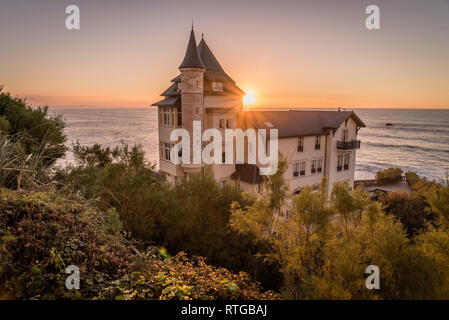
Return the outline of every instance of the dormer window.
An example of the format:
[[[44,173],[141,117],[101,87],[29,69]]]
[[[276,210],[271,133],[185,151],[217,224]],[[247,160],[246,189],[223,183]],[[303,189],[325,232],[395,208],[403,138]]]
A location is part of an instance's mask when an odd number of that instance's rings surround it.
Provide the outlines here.
[[[176,91],[181,91],[181,82],[176,82]]]
[[[223,83],[221,82],[212,82],[212,90],[215,92],[222,92],[223,90]]]

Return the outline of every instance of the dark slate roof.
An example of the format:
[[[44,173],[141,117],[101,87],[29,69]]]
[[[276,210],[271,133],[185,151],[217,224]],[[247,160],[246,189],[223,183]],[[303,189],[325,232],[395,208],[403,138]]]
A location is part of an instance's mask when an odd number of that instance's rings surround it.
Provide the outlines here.
[[[198,46],[199,53],[202,60],[204,64],[206,69],[205,76],[205,83],[204,85],[205,93],[212,94],[233,94],[244,95],[245,93],[241,89],[237,87],[234,80],[228,75],[226,73],[220,64],[203,38],[202,38]],[[223,82],[224,91],[218,93],[213,91],[211,87],[211,83],[215,81]]]
[[[303,136],[324,135],[328,134],[328,129],[336,129],[347,119],[351,117],[359,127],[365,127],[365,125],[355,113],[351,111],[313,111],[291,110],[289,111],[245,111],[240,114],[241,120],[249,122],[259,129],[263,129],[278,128],[279,139],[280,138]]]
[[[235,95],[242,96],[246,93],[240,89],[235,83],[235,82],[231,77],[227,75],[203,38],[201,39],[200,43],[196,47],[195,37],[192,29],[185,57],[179,68],[196,67],[200,66],[205,69],[204,80],[204,90],[205,94],[216,95]],[[181,74],[171,80],[172,85],[161,94],[161,96],[176,96],[180,95],[180,91],[176,91],[176,83],[181,81]],[[212,91],[212,82],[223,82],[223,91],[221,92]]]
[[[174,82],[171,86],[162,93],[161,96],[175,96],[180,95],[180,91],[177,91],[176,88],[176,82]]]
[[[200,57],[197,46],[193,29],[192,28],[185,56],[180,66],[179,65],[179,69],[184,68],[199,68],[204,69],[205,67]]]
[[[200,56],[201,59],[205,67],[208,71],[215,71],[226,74],[225,73],[223,69],[206,43],[204,39],[203,37],[198,45],[198,49]]]
[[[236,164],[236,171],[231,175],[231,179],[243,181],[252,184],[256,184],[263,183],[263,176],[259,174],[261,173],[259,169],[256,165],[252,164],[248,164],[244,163],[246,164]]]
[[[160,101],[153,104],[151,105],[154,106],[175,106],[180,105],[180,96],[173,96]]]

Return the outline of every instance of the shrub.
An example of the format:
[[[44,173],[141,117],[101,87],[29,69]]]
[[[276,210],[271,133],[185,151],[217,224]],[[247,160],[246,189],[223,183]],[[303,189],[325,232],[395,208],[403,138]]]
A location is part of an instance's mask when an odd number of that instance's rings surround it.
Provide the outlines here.
[[[407,171],[405,174],[406,180],[409,185],[410,186],[412,187],[413,186],[420,181],[420,179],[418,175],[415,172],[411,171]]]
[[[393,184],[398,182],[402,180],[403,169],[399,168],[390,168],[376,172],[376,181],[380,184]]]
[[[405,227],[409,237],[416,235],[418,231],[425,229],[428,223],[436,221],[436,216],[434,212],[429,212],[428,208],[429,206],[424,196],[417,192],[413,192],[409,195],[403,192],[390,192],[386,194],[382,194],[379,199],[382,203],[386,213],[391,215],[398,219]]]
[[[171,185],[158,178],[150,165],[144,162],[144,153],[139,146],[130,147],[125,144],[112,149],[96,145],[89,147],[76,144],[73,151],[78,165],[66,172],[59,172],[58,177],[62,190],[69,192],[76,190],[89,199],[94,199],[97,206],[104,210],[113,207],[119,213],[125,229],[135,237],[148,243],[157,243],[167,246],[168,250],[175,253],[183,251],[191,255],[204,256],[209,263],[229,269],[235,272],[244,271],[248,272],[258,280],[263,282],[264,288],[279,289],[279,274],[275,267],[268,267],[258,258],[253,255],[260,250],[251,237],[243,237],[228,228],[231,202],[238,201],[243,207],[252,201],[243,196],[240,189],[230,186],[223,187],[206,173],[194,176],[190,180],[181,179],[176,185]]]
[[[174,257],[159,254],[160,249],[155,247],[145,247],[139,242],[127,239],[121,231],[114,212],[103,213],[77,198],[67,199],[50,192],[41,193],[17,192],[0,188],[0,297],[14,299],[273,299],[277,296],[270,292],[262,293],[257,283],[252,282],[246,273],[234,274],[225,269],[208,266],[201,257],[191,258],[182,253]],[[81,278],[80,290],[66,290],[65,285],[66,277],[65,268],[70,265],[79,266]]]
[[[27,104],[25,100],[11,97],[8,93],[2,93],[0,87],[0,138],[3,145],[7,140],[8,144],[2,148],[10,147],[14,147],[14,152],[6,152],[11,155],[11,159],[6,159],[4,154],[0,156],[5,160],[3,164],[7,164],[7,168],[0,166],[0,175],[5,175],[5,170],[9,170],[7,182],[4,178],[1,184],[13,188],[20,187],[22,177],[24,172],[29,172],[28,177],[33,176],[34,181],[37,176],[43,178],[49,168],[60,158],[65,154],[66,148],[64,144],[66,138],[63,132],[64,124],[60,116],[49,116],[47,107],[41,108],[33,108]]]

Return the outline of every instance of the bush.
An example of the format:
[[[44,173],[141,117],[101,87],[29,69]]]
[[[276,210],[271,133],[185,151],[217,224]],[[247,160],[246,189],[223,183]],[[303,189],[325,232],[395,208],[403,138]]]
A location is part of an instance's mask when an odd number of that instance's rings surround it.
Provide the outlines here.
[[[74,148],[74,154],[78,165],[66,172],[61,171],[57,176],[61,186],[61,191],[70,192],[74,189],[88,199],[94,199],[97,206],[104,210],[113,207],[119,212],[125,228],[135,237],[148,243],[156,243],[167,246],[168,250],[175,253],[185,250],[186,254],[204,256],[209,263],[229,269],[235,272],[244,271],[248,272],[258,280],[263,282],[264,288],[279,289],[279,274],[275,267],[268,267],[254,255],[259,249],[251,237],[243,237],[228,228],[231,202],[238,201],[243,207],[252,201],[243,196],[240,189],[230,186],[222,187],[208,174],[194,176],[188,180],[183,179],[173,186],[156,177],[152,166],[144,162],[144,153],[139,146],[130,147],[123,145],[112,149],[96,145],[89,147],[81,146],[77,143]]]
[[[206,265],[202,257],[188,258],[183,252],[172,258],[155,247],[145,247],[139,242],[125,238],[114,210],[106,213],[97,210],[78,198],[69,199],[63,198],[51,192],[41,193],[20,193],[0,188],[0,279],[0,298],[7,299],[273,299],[277,296],[270,292],[262,293],[257,283],[252,282],[246,273],[233,274],[227,270]],[[70,265],[79,266],[81,278],[80,290],[66,290],[65,285],[66,277],[65,268]]]
[[[390,168],[376,172],[376,181],[380,184],[393,184],[397,183],[402,180],[403,169],[399,168]]]
[[[5,186],[12,188],[20,188],[24,172],[29,174],[27,177],[37,183],[37,176],[42,180],[47,173],[47,169],[51,167],[55,162],[65,154],[66,148],[64,144],[66,138],[63,132],[64,124],[60,116],[53,117],[48,114],[48,107],[31,108],[24,100],[12,97],[7,93],[2,93],[0,87],[0,137],[2,143],[8,142],[8,145],[2,146],[2,163],[0,163],[0,175],[8,175],[8,179],[4,179],[0,182]],[[11,155],[7,160],[5,154]],[[10,152],[12,147],[15,152]],[[7,168],[3,166],[7,163]],[[8,151],[5,149],[11,147]],[[35,186],[35,183],[30,184]],[[10,172],[5,173],[6,170]]]
[[[418,175],[415,172],[411,171],[407,171],[405,174],[406,180],[410,187],[414,186],[414,185],[420,181],[420,179]]]
[[[411,237],[416,235],[418,231],[424,230],[429,223],[436,221],[436,214],[428,210],[429,205],[427,202],[425,197],[417,192],[413,192],[409,195],[402,192],[389,192],[379,198],[383,205],[384,209],[387,214],[390,214],[396,218],[403,224],[406,229],[408,237]]]

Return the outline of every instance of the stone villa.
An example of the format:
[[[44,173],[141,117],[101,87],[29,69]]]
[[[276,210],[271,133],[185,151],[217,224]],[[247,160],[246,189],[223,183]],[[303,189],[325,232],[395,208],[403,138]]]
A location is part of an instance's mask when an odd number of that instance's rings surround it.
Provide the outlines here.
[[[356,150],[361,147],[357,135],[360,128],[365,126],[361,119],[352,111],[304,111],[300,110],[278,111],[243,111],[243,98],[245,94],[222,68],[203,38],[197,45],[193,29],[192,29],[185,56],[179,67],[180,74],[172,80],[170,87],[161,94],[164,99],[152,105],[158,107],[160,171],[170,181],[175,181],[181,177],[186,177],[204,170],[209,170],[217,181],[223,184],[238,184],[244,191],[257,193],[262,191],[263,176],[259,175],[259,166],[247,163],[239,164],[184,164],[176,165],[170,161],[170,148],[175,144],[169,140],[171,131],[181,127],[187,129],[192,136],[192,124],[194,120],[202,121],[202,129],[215,128],[223,131],[228,128],[255,129],[268,129],[277,128],[279,136],[278,145],[280,153],[287,158],[288,166],[285,176],[292,193],[298,193],[304,185],[317,185],[325,175],[330,185],[339,180],[348,180],[353,186]]]

